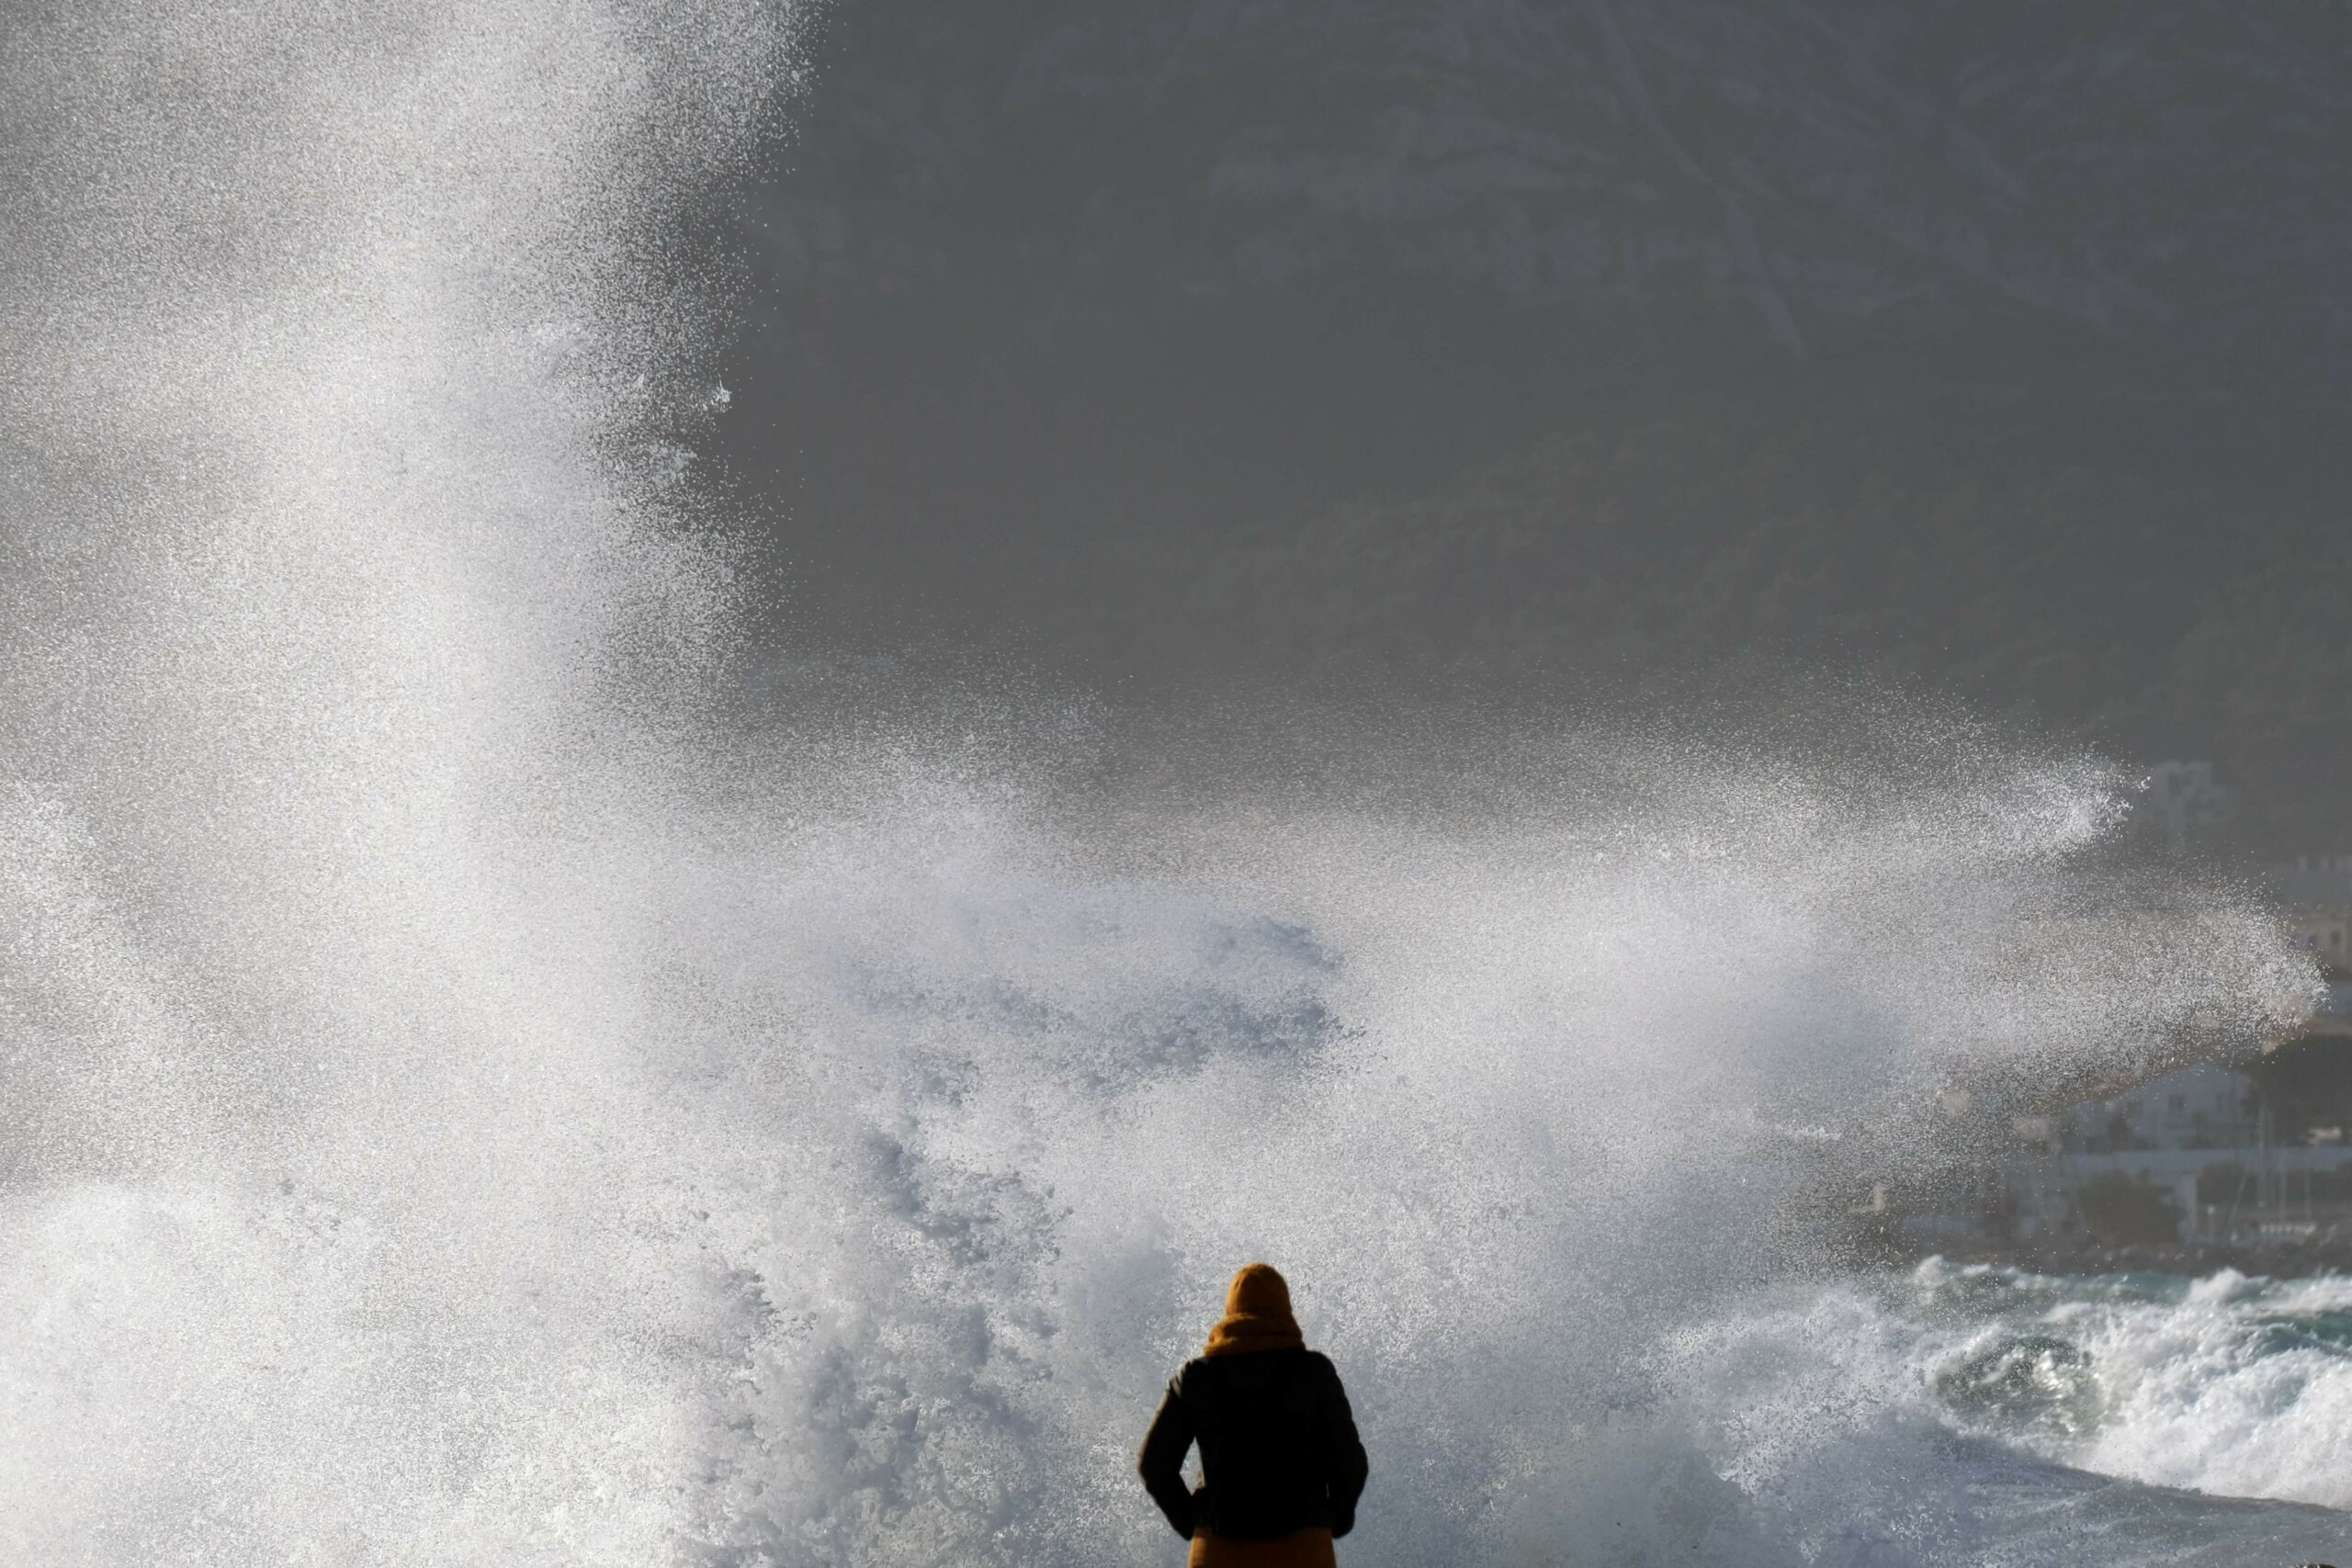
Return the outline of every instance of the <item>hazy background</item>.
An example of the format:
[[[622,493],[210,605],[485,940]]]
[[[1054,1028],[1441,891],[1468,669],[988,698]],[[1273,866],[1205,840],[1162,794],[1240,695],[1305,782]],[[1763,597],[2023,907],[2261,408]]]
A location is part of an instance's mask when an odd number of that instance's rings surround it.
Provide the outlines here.
[[[752,295],[723,419],[695,438],[747,499],[777,599],[776,648],[860,654],[951,649],[1148,705],[1175,693],[1245,686],[1632,698],[1793,665],[1888,676],[2142,763],[2209,759],[2237,799],[2215,848],[2277,855],[2352,843],[2352,550],[2342,397],[2352,376],[2352,6],[2280,0],[858,0],[814,27],[792,137],[705,236]]]

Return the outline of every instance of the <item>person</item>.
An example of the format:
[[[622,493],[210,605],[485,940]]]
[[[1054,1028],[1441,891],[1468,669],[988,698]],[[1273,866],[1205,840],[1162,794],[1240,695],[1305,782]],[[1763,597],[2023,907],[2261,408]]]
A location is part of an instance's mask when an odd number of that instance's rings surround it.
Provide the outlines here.
[[[1146,1488],[1171,1526],[1190,1542],[1189,1568],[1336,1568],[1333,1540],[1350,1533],[1369,1467],[1340,1376],[1325,1355],[1305,1348],[1283,1275],[1264,1262],[1251,1262],[1235,1273],[1227,1293],[1225,1316],[1213,1327],[1203,1355],[1187,1362],[1170,1382],[1140,1450],[1136,1466]],[[1182,1473],[1187,1451],[1196,1441],[1200,1447],[1204,1485],[1188,1492]]]

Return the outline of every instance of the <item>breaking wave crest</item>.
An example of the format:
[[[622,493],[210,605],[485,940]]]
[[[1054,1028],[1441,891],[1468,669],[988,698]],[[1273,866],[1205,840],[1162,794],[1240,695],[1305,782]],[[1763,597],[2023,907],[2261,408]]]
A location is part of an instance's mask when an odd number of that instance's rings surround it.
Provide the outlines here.
[[[1918,1304],[1929,1308],[1908,1359],[1928,1371],[1930,1386],[1964,1424],[2065,1463],[2138,1481],[2225,1495],[2275,1498],[2352,1508],[2352,1481],[2335,1456],[2352,1424],[2352,1281],[2328,1277],[2281,1282],[2224,1271],[2200,1281],[2131,1276],[2091,1282],[1930,1264],[1914,1279]],[[2003,1385],[2018,1385],[2022,1397],[2001,1397]]]
[[[2352,1410],[2352,1286],[2338,1279],[2278,1281],[2224,1272],[2201,1281],[2154,1275],[2056,1277],[1931,1259],[1911,1273],[1775,1289],[1662,1335],[1651,1356],[1661,1383],[1715,1414],[1701,1425],[1709,1467],[1813,1522],[1860,1520],[1884,1541],[1914,1527],[1894,1561],[2233,1562],[2323,1555],[2340,1540],[2352,1493],[2335,1456]],[[1877,1507],[1854,1507],[1854,1490],[1905,1494]]]

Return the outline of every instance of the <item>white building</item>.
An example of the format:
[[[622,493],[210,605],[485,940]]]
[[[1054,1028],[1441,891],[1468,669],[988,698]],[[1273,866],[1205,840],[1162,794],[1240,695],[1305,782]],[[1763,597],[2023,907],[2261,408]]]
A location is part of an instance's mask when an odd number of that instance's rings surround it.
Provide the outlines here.
[[[2014,1156],[2005,1169],[2005,1187],[2018,1235],[2075,1234],[2081,1223],[2075,1200],[2086,1186],[2103,1176],[2120,1174],[2164,1190],[2181,1218],[2180,1240],[2242,1239],[2253,1233],[2306,1234],[2327,1216],[2333,1199],[2314,1206],[2313,1194],[2341,1190],[2344,1171],[2352,1167],[2352,1145],[2279,1146],[2267,1126],[2251,1077],[2232,1068],[2202,1065],[2179,1069],[2109,1097],[2077,1104],[2035,1123],[2046,1123],[2053,1148],[2046,1154]]]
[[[2352,969],[2352,854],[2304,855],[2269,868],[2265,881],[2281,904],[2295,941],[2321,963],[2335,970]]]
[[[2235,804],[2232,792],[2216,781],[2211,761],[2165,761],[2154,767],[2132,812],[2141,830],[2159,840],[2171,852],[2179,853],[2229,820]]]
[[[2256,1139],[2255,1090],[2251,1079],[2244,1073],[2218,1066],[2200,1065],[2185,1067],[2146,1081],[2110,1098],[2083,1102],[2065,1110],[2059,1134],[2069,1153],[2101,1153],[2154,1150],[2230,1150],[2252,1145]]]

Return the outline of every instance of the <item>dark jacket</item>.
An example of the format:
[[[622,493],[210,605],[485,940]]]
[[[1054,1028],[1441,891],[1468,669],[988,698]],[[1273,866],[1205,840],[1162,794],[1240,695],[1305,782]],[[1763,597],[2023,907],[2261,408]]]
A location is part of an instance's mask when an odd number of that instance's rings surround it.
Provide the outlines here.
[[[1369,1467],[1339,1374],[1326,1356],[1307,1349],[1274,1349],[1194,1359],[1171,1380],[1138,1455],[1138,1469],[1147,1489],[1179,1534],[1189,1539],[1200,1529],[1233,1539],[1268,1539],[1319,1525],[1342,1537],[1350,1531]],[[1182,1475],[1186,1452],[1196,1440],[1201,1447],[1204,1485],[1188,1495]]]

